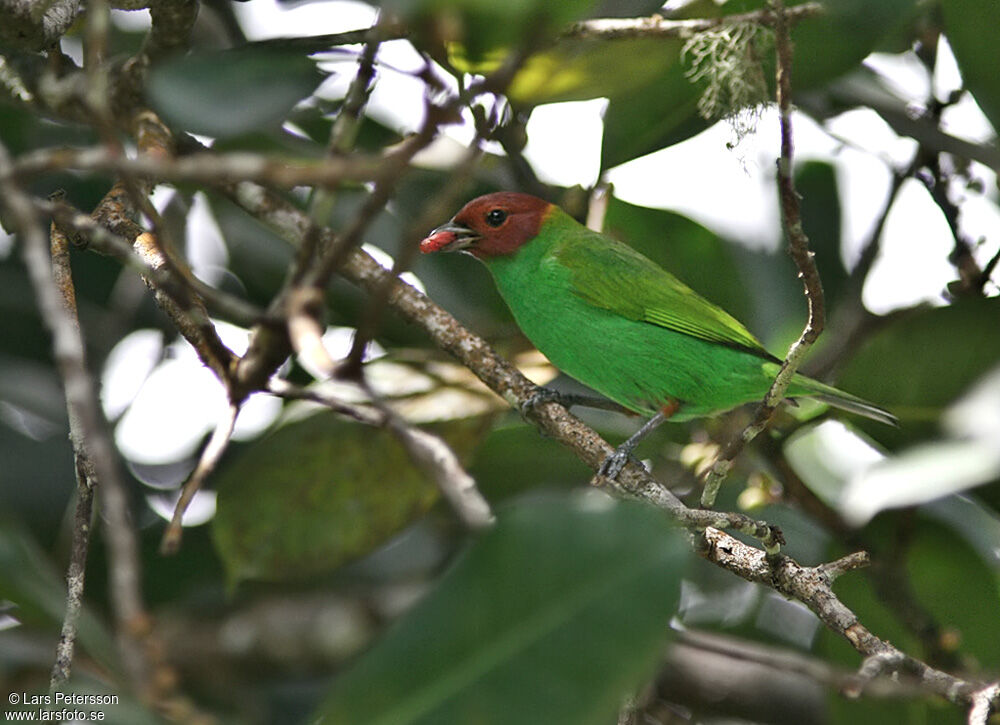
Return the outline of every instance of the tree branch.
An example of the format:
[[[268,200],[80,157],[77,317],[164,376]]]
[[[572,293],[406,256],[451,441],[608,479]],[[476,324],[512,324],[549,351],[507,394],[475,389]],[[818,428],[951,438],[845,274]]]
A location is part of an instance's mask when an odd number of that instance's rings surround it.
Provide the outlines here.
[[[319,160],[280,159],[250,152],[199,152],[181,156],[140,153],[133,157],[113,153],[104,145],[90,148],[49,148],[25,153],[16,160],[14,173],[19,180],[40,174],[66,170],[118,173],[150,178],[159,182],[182,183],[227,184],[251,181],[277,188],[292,188],[298,186],[321,187],[334,186],[346,181],[361,182],[374,180],[382,163],[382,158],[360,154],[346,156],[329,157]]]
[[[51,0],[43,5],[35,0],[0,0],[0,45],[31,51],[42,51],[55,46],[76,20],[81,4],[80,0]]]
[[[566,38],[616,40],[644,37],[688,39],[699,33],[718,28],[724,25],[747,23],[772,26],[779,22],[791,24],[823,14],[825,10],[821,3],[809,2],[786,9],[783,19],[778,19],[779,11],[769,7],[756,11],[711,18],[681,19],[666,19],[659,15],[642,18],[610,18],[585,20],[573,24],[561,35]]]

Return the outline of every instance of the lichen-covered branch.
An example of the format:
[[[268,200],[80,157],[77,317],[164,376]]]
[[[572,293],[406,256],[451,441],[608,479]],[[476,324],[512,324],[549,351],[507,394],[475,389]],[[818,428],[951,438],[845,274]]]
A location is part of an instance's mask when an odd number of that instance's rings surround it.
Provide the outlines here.
[[[36,0],[0,0],[0,45],[30,51],[42,51],[53,47],[70,28],[77,18],[81,4],[80,0],[51,0],[43,5]]]

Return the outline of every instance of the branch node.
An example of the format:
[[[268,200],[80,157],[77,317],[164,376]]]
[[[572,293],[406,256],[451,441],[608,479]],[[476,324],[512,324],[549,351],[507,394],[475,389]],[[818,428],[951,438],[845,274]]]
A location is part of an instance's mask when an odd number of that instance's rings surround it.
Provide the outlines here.
[[[1000,709],[1000,682],[994,682],[972,693],[971,698],[972,703],[968,715],[968,725],[986,725],[991,713]]]
[[[825,563],[818,566],[817,570],[831,583],[836,580],[839,576],[855,570],[869,566],[871,562],[870,554],[866,551],[858,551],[831,562]]]

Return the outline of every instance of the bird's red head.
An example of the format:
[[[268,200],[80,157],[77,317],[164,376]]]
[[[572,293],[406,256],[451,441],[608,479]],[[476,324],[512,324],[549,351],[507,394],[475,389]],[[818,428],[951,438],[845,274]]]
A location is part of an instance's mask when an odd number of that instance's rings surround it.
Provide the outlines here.
[[[510,254],[538,235],[541,226],[552,205],[544,200],[527,194],[515,192],[498,192],[479,197],[469,202],[447,223],[437,228],[420,243],[420,248],[423,253],[464,250],[481,259]]]

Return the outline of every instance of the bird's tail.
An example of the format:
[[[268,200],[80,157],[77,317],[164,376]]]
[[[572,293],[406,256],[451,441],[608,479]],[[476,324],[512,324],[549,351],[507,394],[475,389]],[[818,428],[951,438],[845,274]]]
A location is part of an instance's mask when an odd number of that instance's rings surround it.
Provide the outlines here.
[[[796,376],[792,385],[792,391],[789,395],[804,395],[825,403],[839,409],[862,416],[883,423],[894,426],[898,426],[898,418],[883,408],[851,394],[804,376]]]

